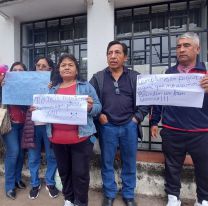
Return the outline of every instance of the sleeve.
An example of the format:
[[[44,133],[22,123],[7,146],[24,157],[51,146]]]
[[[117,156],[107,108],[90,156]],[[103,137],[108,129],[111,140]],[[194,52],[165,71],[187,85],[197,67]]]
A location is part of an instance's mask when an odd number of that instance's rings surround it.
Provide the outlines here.
[[[100,96],[99,92],[100,94],[98,84],[96,79],[94,75],[93,76],[92,78],[91,78],[89,82],[94,88],[98,96],[99,98]]]
[[[92,96],[93,102],[93,106],[90,112],[88,112],[91,116],[95,117],[101,112],[102,108],[101,104],[94,88],[90,83],[89,85],[89,94],[88,94],[91,98]]]
[[[145,117],[150,111],[150,106],[137,106],[137,110],[134,115],[137,120],[139,123],[143,121]]]
[[[157,126],[161,119],[162,111],[162,106],[154,105],[156,106],[152,106],[151,110],[150,121],[150,126]]]

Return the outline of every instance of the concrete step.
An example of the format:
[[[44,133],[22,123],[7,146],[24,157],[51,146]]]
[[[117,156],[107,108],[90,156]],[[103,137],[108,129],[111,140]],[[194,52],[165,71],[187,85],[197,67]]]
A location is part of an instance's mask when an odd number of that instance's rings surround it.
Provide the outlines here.
[[[165,197],[166,195],[164,192],[164,165],[156,163],[149,163],[137,162],[137,179],[135,193],[139,195],[143,195]],[[183,171],[181,177],[182,183],[181,196],[179,197],[186,199],[195,199],[196,193],[196,188],[194,180],[194,171],[192,166],[184,166]],[[102,182],[100,172],[100,155],[94,155],[91,162],[90,179],[90,188],[96,190],[100,190],[102,187]],[[119,190],[122,186],[122,182],[120,178],[121,170],[121,162],[116,160],[114,165],[115,169],[115,175]],[[44,178],[45,171],[46,165],[45,161],[42,161],[40,172],[40,178]],[[29,171],[27,167],[27,162],[24,166],[23,173],[24,178],[29,179],[30,175]],[[0,164],[0,174],[4,174],[4,166],[2,161]],[[61,183],[58,176],[56,176],[57,182]]]
[[[45,187],[44,183],[41,188],[40,193],[37,199],[31,201],[28,197],[30,186],[29,186],[24,190],[17,190],[17,196],[16,200],[12,200],[8,199],[4,193],[4,177],[0,175],[0,206],[9,206],[13,205],[18,206],[39,206],[37,205],[46,206],[63,206],[64,202],[62,194],[60,193],[59,197],[53,199],[49,197],[48,193],[45,188]],[[166,199],[161,197],[148,196],[140,195],[136,195],[136,200],[138,204],[138,206],[165,206],[166,204]],[[91,189],[89,192],[89,206],[101,206],[103,197],[101,191]],[[114,203],[114,206],[125,206],[119,194]],[[193,206],[194,202],[193,200],[183,200],[183,206]],[[27,180],[27,185],[29,185],[29,183]]]

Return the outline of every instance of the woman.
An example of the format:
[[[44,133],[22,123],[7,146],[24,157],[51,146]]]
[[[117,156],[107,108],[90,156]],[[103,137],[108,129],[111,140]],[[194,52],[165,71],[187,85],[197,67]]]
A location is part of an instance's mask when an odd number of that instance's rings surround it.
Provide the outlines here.
[[[62,182],[63,188],[62,192],[64,196],[65,200],[64,206],[88,206],[89,171],[89,165],[93,147],[94,138],[93,134],[97,132],[96,131],[93,121],[93,117],[98,115],[101,110],[101,105],[94,89],[88,82],[81,81],[79,78],[79,70],[78,63],[74,56],[69,54],[65,54],[60,57],[57,67],[54,80],[52,85],[56,84],[50,90],[50,94],[78,95],[88,95],[88,98],[86,99],[88,107],[87,108],[88,112],[87,125],[74,125],[56,124],[48,125],[48,135],[52,143],[57,162],[59,174]]]
[[[24,148],[28,148],[28,164],[30,172],[31,178],[31,185],[32,187],[29,193],[29,199],[35,199],[38,197],[41,186],[39,175],[39,170],[41,162],[41,153],[42,143],[44,143],[44,147],[46,155],[47,167],[45,175],[46,189],[49,193],[49,196],[53,198],[57,197],[59,192],[55,186],[55,182],[54,178],[56,169],[57,169],[57,165],[54,153],[51,147],[50,148],[50,143],[46,133],[46,124],[41,122],[31,122],[31,114],[29,111],[27,114],[27,119],[26,124],[24,130],[24,137],[23,135],[24,143]],[[48,58],[44,57],[38,57],[35,62],[35,66],[34,70],[39,72],[40,71],[49,71],[53,72],[54,65],[52,60]],[[24,140],[27,138],[27,141]],[[34,131],[34,133],[30,131]]]
[[[21,175],[23,166],[24,156],[23,150],[21,148],[21,141],[23,128],[25,121],[26,110],[26,106],[9,105],[8,107],[11,121],[12,129],[8,134],[4,135],[3,136],[3,140],[5,147],[5,157],[4,161],[5,167],[5,185],[6,195],[8,198],[15,199],[16,197],[16,192],[15,188],[21,189],[25,189],[26,187],[25,183],[22,181],[22,177]],[[11,72],[18,72],[25,71],[27,70],[25,65],[20,62],[14,62],[10,69]]]

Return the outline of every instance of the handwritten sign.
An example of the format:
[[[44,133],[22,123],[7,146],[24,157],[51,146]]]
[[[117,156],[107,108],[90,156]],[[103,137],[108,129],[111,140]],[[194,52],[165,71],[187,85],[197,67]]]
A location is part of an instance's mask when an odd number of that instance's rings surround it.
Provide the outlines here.
[[[57,123],[73,125],[86,125],[87,123],[87,100],[86,102],[87,95],[68,95],[48,94],[44,94],[40,95],[34,95],[33,98],[33,104],[36,108],[36,110],[32,112],[32,119],[33,121],[37,121],[49,123]]]
[[[48,84],[50,81],[50,72],[40,71],[42,72],[32,71],[25,71],[20,72],[7,72],[5,78],[5,83],[2,88],[2,100],[3,104],[16,105],[32,105],[33,99],[33,95],[36,94],[47,94],[48,92]]]
[[[137,78],[136,105],[168,105],[177,106],[192,107],[196,107],[201,108],[203,103],[204,94],[204,90],[200,86],[200,81],[204,76],[204,74],[188,74],[171,74],[149,75],[138,75]]]

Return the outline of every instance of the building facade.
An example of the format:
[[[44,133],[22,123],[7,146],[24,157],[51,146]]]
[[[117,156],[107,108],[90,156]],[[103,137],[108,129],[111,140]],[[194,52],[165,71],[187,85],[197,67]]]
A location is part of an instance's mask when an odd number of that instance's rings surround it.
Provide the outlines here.
[[[86,79],[90,79],[92,74],[106,67],[106,48],[109,41],[116,39],[126,43],[128,47],[128,60],[126,64],[129,68],[136,70],[143,74],[151,74],[164,73],[165,69],[176,62],[176,39],[178,35],[187,31],[192,31],[198,33],[201,41],[201,49],[200,60],[208,63],[208,29],[207,0],[179,0],[181,1],[149,0],[74,0],[0,0],[0,63],[4,63],[10,65],[15,61],[20,60],[27,65],[28,69],[32,69],[34,59],[38,56],[49,56],[56,63],[59,56],[63,53],[73,53],[79,61],[82,77]],[[147,117],[143,123],[144,139],[143,143],[139,144],[139,148],[145,150],[161,150],[160,139],[152,141],[149,132],[149,123]]]

